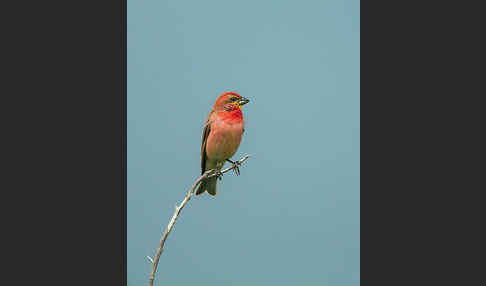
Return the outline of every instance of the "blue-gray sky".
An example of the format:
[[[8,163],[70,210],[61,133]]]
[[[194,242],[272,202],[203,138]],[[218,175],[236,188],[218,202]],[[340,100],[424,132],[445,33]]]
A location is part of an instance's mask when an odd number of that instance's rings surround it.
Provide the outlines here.
[[[145,255],[153,256],[162,233],[178,204],[200,172],[200,144],[204,121],[218,95],[225,91],[236,91],[252,101],[243,107],[246,130],[235,160],[247,153],[253,155],[241,168],[241,176],[229,173],[219,182],[218,195],[214,198],[206,194],[190,201],[182,213],[167,241],[158,269],[155,285],[254,285],[360,285],[360,279],[360,120],[360,63],[360,4],[359,0],[300,1],[201,1],[129,0],[128,5],[128,122],[128,286],[146,285],[151,266]]]

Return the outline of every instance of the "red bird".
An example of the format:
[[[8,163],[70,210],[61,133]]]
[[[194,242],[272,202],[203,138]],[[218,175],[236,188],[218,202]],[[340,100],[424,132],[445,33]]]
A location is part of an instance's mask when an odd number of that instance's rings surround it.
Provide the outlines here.
[[[213,106],[212,110],[208,116],[203,130],[201,152],[201,163],[202,175],[208,170],[221,170],[226,161],[237,164],[229,159],[234,155],[238,148],[244,131],[244,122],[243,115],[241,110],[243,105],[250,101],[234,92],[226,92],[218,97]],[[217,193],[217,183],[218,175],[205,180],[201,183],[196,192],[196,196],[206,191],[214,197]],[[234,172],[238,175],[239,171],[236,167]]]

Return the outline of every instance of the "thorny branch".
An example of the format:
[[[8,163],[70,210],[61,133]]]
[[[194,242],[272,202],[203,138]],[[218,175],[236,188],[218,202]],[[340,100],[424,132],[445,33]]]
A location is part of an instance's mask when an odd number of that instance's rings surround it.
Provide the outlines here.
[[[175,211],[159,243],[157,250],[155,254],[154,259],[148,256],[147,257],[152,263],[152,270],[150,274],[148,285],[152,286],[155,278],[155,275],[160,257],[163,250],[163,247],[168,236],[168,235],[172,229],[174,224],[178,217],[181,211],[189,200],[190,200],[197,186],[205,179],[216,176],[219,176],[235,168],[249,158],[249,155],[245,155],[233,165],[219,172],[212,170],[207,171],[196,180],[191,188],[186,195],[183,201],[179,205],[175,207]]]

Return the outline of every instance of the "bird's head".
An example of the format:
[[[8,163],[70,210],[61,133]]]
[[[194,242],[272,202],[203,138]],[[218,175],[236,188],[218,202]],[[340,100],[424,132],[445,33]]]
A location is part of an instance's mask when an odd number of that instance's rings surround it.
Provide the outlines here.
[[[218,97],[218,98],[214,104],[213,109],[222,111],[223,110],[228,111],[232,111],[237,109],[241,110],[242,106],[249,102],[249,99],[245,98],[234,92],[226,92],[222,94]]]

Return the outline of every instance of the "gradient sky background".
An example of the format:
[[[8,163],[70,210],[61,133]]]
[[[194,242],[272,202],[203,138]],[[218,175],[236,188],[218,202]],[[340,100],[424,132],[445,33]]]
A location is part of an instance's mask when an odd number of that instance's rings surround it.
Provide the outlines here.
[[[225,91],[236,91],[252,101],[243,108],[246,130],[235,160],[247,153],[253,155],[241,168],[241,176],[228,173],[219,184],[217,197],[202,196],[190,201],[182,213],[167,241],[159,265],[155,285],[245,285],[360,285],[360,279],[360,63],[360,0],[301,1],[198,1],[128,0],[128,258],[128,286],[146,285],[151,268],[147,255],[153,256],[162,233],[174,211],[200,172],[200,144],[204,121],[218,95]]]

